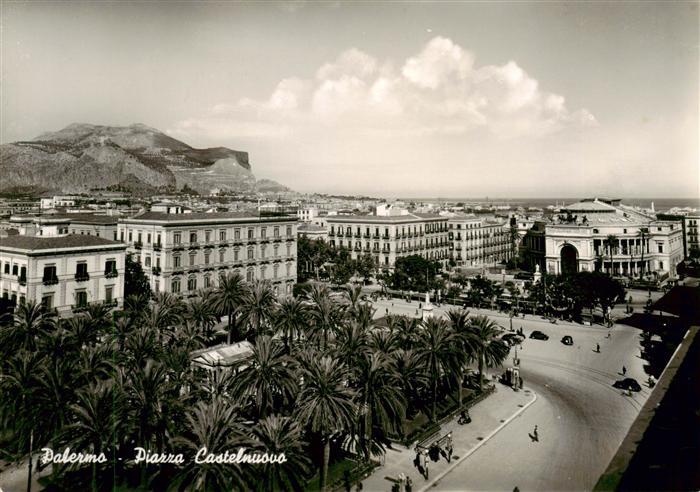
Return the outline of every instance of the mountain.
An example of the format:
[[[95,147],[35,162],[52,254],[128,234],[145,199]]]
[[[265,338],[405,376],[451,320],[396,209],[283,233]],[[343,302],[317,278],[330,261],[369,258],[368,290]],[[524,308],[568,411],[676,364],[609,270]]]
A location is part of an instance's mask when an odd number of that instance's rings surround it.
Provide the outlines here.
[[[203,194],[218,190],[245,193],[257,191],[257,183],[246,152],[233,150],[223,147],[196,149],[157,130],[142,124],[119,127],[76,123],[56,132],[45,133],[33,140],[0,145],[0,190],[27,186],[65,192],[86,192],[92,189],[117,189],[142,194],[180,190],[186,185]],[[261,180],[262,189],[266,189],[274,185],[284,187],[268,180]]]

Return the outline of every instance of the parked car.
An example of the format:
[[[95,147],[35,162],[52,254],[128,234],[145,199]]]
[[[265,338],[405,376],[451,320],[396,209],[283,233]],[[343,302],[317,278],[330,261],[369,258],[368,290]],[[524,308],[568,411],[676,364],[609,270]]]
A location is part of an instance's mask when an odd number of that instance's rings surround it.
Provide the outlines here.
[[[562,343],[569,346],[573,345],[573,340],[571,336],[566,335],[561,339],[561,343]]]
[[[532,273],[528,272],[519,272],[514,275],[514,279],[521,280],[532,280],[534,279],[534,275]]]
[[[635,379],[631,378],[624,378],[613,383],[613,387],[620,389],[626,390],[630,390],[636,392],[641,391],[641,387]]]
[[[530,334],[529,338],[534,339],[540,340],[544,340],[545,341],[549,339],[549,336],[540,331],[536,330]]]

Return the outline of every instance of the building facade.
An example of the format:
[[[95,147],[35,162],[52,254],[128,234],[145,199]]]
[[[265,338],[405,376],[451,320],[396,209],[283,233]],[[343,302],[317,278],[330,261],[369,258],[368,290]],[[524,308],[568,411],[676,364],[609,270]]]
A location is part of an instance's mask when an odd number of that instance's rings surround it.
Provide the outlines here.
[[[562,208],[561,214],[545,227],[546,268],[548,273],[558,274],[576,271],[606,271],[615,276],[637,277],[642,273],[659,278],[676,277],[676,267],[683,257],[683,234],[679,223],[675,221],[662,221],[621,204],[619,200],[587,199]]]
[[[297,276],[297,246],[296,217],[259,217],[246,213],[179,213],[145,212],[129,218],[121,219],[119,225],[119,240],[128,244],[128,252],[141,263],[154,292],[169,292],[181,295],[194,294],[197,290],[215,287],[221,274],[236,271],[249,282],[258,279],[270,281],[277,295],[290,295]]]
[[[694,214],[692,215],[688,215],[684,217],[685,241],[685,256],[690,256],[692,251],[696,250],[700,253],[700,235],[698,234],[700,223],[700,215]]]
[[[49,309],[55,309],[62,315],[82,311],[91,303],[105,303],[111,307],[121,306],[123,301],[125,256],[126,245],[105,238],[70,235],[47,237],[15,235],[0,238],[0,286],[3,298],[18,302],[30,301],[41,302]]]
[[[410,213],[404,211],[382,215],[339,215],[327,217],[329,242],[332,247],[345,247],[351,251],[352,258],[356,259],[365,254],[371,254],[379,268],[393,269],[397,258],[417,255],[430,260],[438,261],[445,268],[449,264],[448,218],[439,215]]]
[[[505,219],[479,217],[474,215],[455,214],[449,218],[449,238],[451,245],[451,256],[457,266],[476,267],[496,264],[507,261],[513,257],[514,251],[513,239],[509,221]]]

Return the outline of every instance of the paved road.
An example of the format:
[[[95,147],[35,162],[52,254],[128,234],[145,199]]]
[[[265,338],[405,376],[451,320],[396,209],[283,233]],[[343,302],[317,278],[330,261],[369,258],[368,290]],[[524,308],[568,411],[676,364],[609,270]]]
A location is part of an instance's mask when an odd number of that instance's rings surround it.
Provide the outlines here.
[[[611,331],[611,338],[606,338],[608,330],[598,326],[589,327],[560,322],[555,325],[533,317],[514,319],[514,328],[522,326],[527,335],[535,328],[550,335],[549,341],[527,339],[517,353],[521,360],[521,371],[525,381],[538,395],[537,401],[520,416],[434,486],[433,490],[451,491],[464,490],[492,490],[511,491],[516,485],[523,492],[530,490],[590,490],[611,459],[649,394],[643,369],[644,361],[639,358],[639,330],[622,325],[615,325]],[[630,397],[610,385],[617,379],[623,378],[620,372],[623,365],[627,367],[627,376],[636,378],[642,386],[642,392]],[[572,335],[574,346],[565,346],[559,342],[563,335]],[[494,320],[508,327],[508,317],[494,316]],[[538,426],[539,442],[533,442],[529,435]],[[601,345],[601,354],[595,353],[596,342]],[[396,311],[409,309],[394,305]]]

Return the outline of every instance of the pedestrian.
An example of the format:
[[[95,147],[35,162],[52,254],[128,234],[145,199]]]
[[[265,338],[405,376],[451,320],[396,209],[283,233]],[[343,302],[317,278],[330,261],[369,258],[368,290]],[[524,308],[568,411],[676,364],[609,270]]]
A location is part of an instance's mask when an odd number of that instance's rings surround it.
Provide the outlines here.
[[[519,387],[522,391],[523,387],[523,379],[521,376],[519,379]]]
[[[627,370],[625,366],[623,364],[622,371],[622,375],[626,375]]]
[[[538,434],[538,427],[539,426],[535,425],[533,434],[535,441],[539,441]]]
[[[599,353],[600,353],[600,348],[599,344],[596,344],[596,352]]]
[[[389,310],[387,306],[386,311],[387,316],[389,314]]]
[[[406,480],[406,476],[403,472],[401,473],[400,473],[398,477],[399,481],[399,486],[401,491],[404,487],[404,485]]]
[[[407,477],[406,479],[405,488],[405,492],[412,492],[412,481],[410,477]]]
[[[425,480],[428,480],[429,478],[429,469],[427,456],[426,455],[424,470],[424,474]]]
[[[419,309],[422,309],[422,302],[419,302]]]

